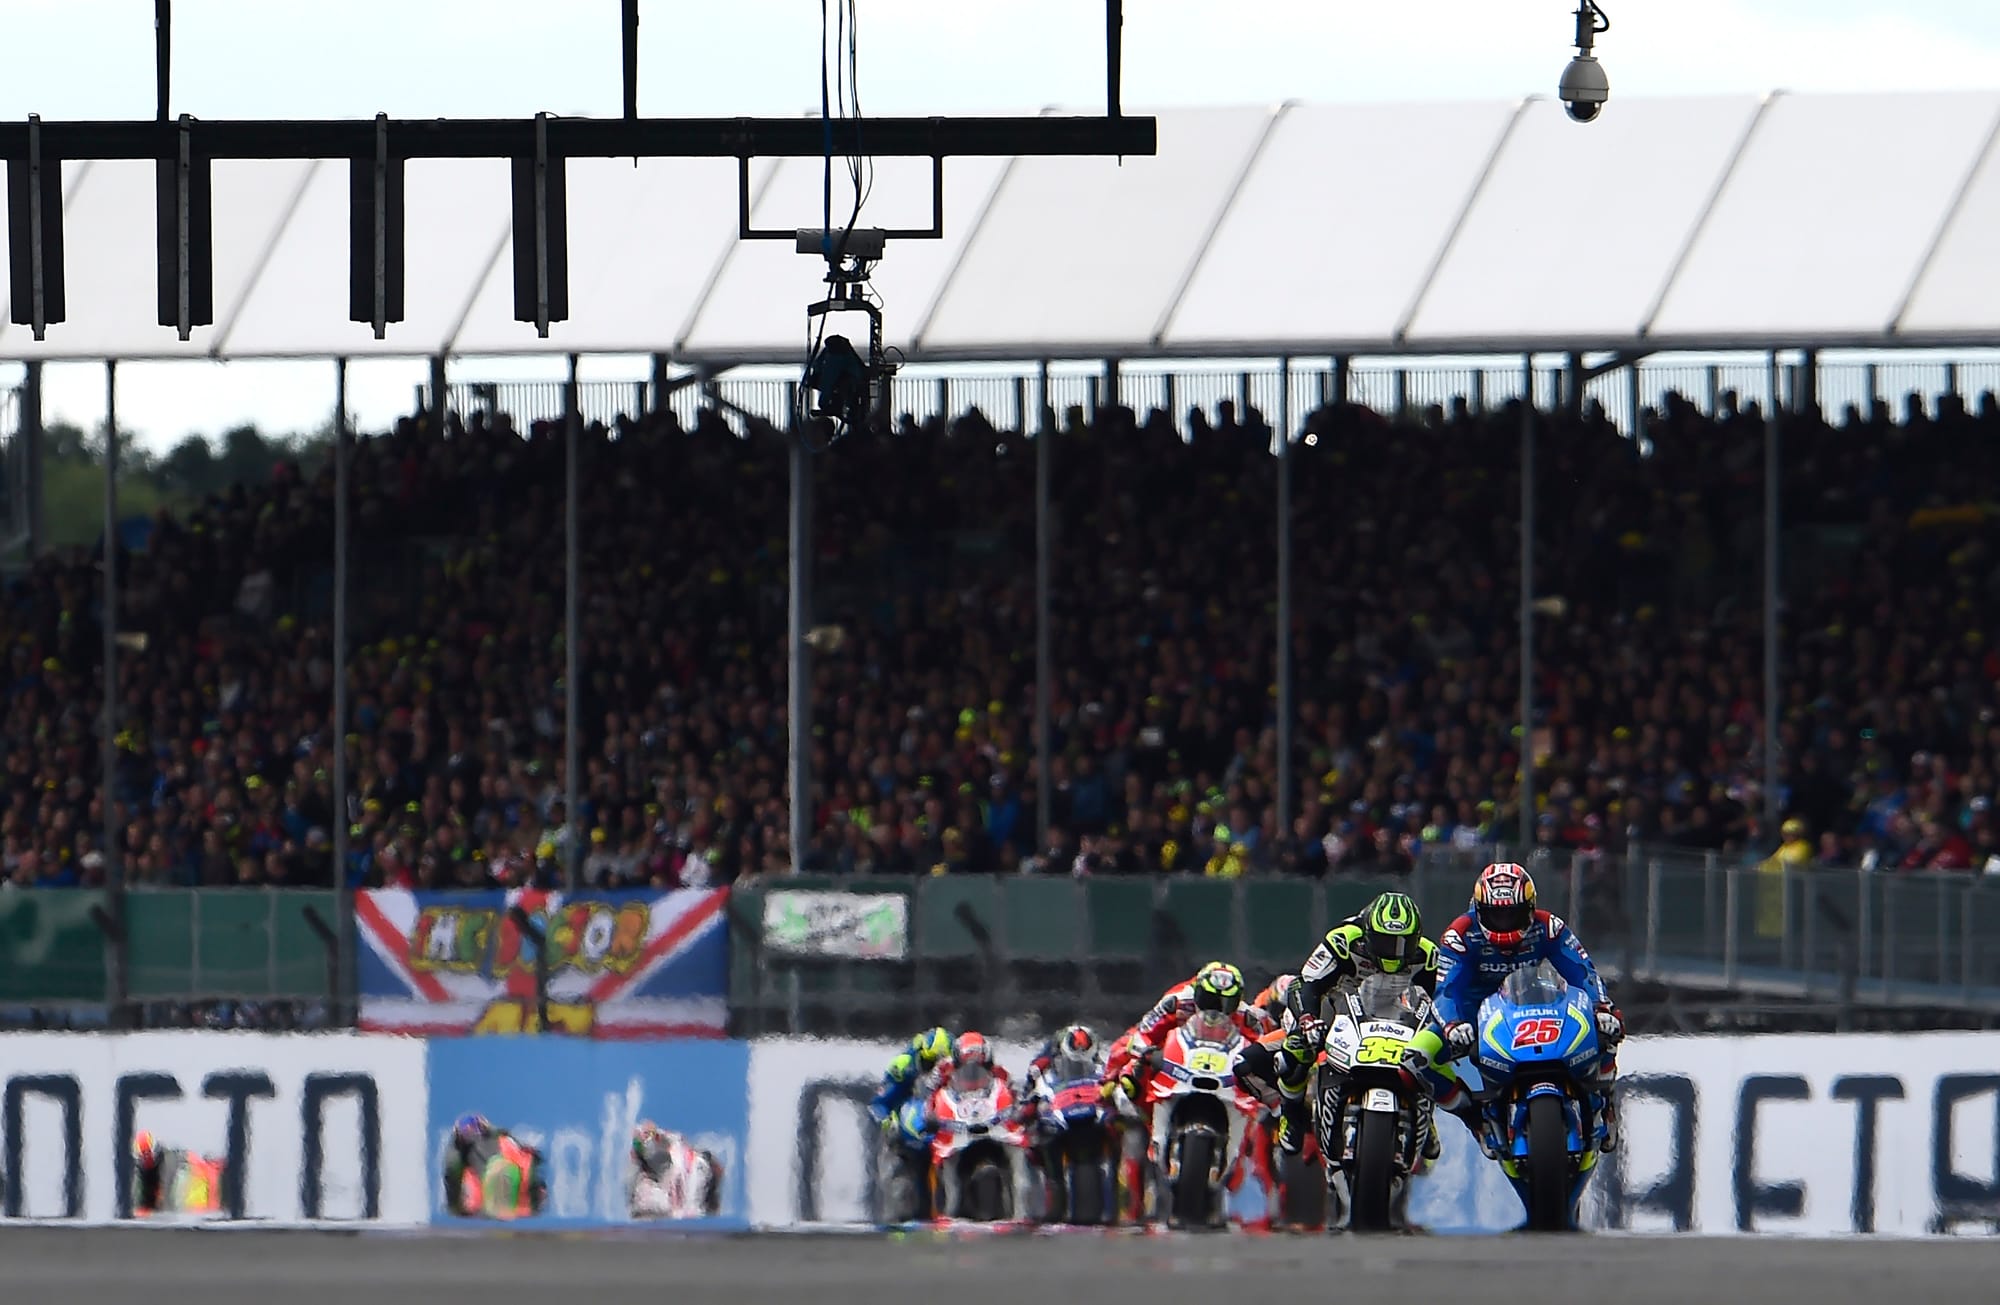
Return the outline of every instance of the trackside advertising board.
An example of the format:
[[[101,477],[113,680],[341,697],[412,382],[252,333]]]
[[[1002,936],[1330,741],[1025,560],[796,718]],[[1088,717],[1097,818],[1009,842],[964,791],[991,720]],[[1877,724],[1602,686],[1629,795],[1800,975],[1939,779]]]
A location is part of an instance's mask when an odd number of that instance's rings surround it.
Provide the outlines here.
[[[513,916],[517,907],[547,939],[548,1023],[566,1034],[612,1038],[722,1037],[726,1025],[728,984],[727,889],[670,891],[624,890],[570,896],[537,890],[418,894],[403,890],[374,890],[356,895],[362,1028],[369,1030],[445,1036],[533,1031],[542,1019],[536,991],[536,943]]]
[[[132,1139],[144,1129],[164,1147],[196,1153],[222,1165],[218,1208],[209,1218],[287,1224],[333,1221],[413,1226],[427,1221],[422,1144],[426,1111],[425,1046],[418,1040],[342,1034],[261,1035],[248,1033],[176,1032],[117,1035],[23,1034],[0,1037],[0,1211],[9,1219],[63,1219],[100,1224],[131,1217]]]
[[[1984,1226],[2000,1217],[2000,1033],[1943,1033],[1909,1036],[1807,1035],[1634,1039],[1620,1056],[1625,1144],[1605,1159],[1587,1191],[1583,1216],[1590,1227],[1646,1232],[1924,1235]],[[872,1208],[870,1155],[874,1135],[865,1107],[898,1043],[770,1040],[755,1044],[750,1057],[749,1215],[760,1226],[863,1222]],[[1412,1218],[1437,1231],[1503,1231],[1521,1223],[1520,1203],[1463,1127],[1441,1115],[1444,1160],[1412,1193]],[[1030,1050],[1021,1045],[997,1045],[1001,1062],[1019,1069]]]
[[[445,1211],[442,1175],[454,1119],[475,1112],[542,1152],[548,1165],[547,1203],[542,1215],[512,1221],[508,1227],[592,1227],[631,1222],[626,1199],[634,1125],[648,1119],[716,1155],[725,1176],[718,1217],[674,1222],[676,1228],[742,1228],[746,1223],[745,1158],[749,1131],[746,1085],[750,1052],[746,1043],[715,1040],[615,1042],[538,1037],[434,1039],[429,1043],[429,1127],[423,1146],[426,1168],[425,1207],[433,1222],[478,1227]]]

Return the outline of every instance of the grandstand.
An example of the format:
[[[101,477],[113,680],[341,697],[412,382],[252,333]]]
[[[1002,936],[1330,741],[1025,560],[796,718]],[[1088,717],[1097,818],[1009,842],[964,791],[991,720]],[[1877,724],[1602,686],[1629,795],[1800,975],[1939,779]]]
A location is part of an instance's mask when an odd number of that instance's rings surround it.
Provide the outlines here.
[[[88,358],[430,357],[434,384],[397,428],[353,439],[346,464],[296,467],[156,522],[121,560],[117,631],[145,649],[122,660],[112,813],[94,782],[95,560],[43,553],[10,584],[4,873],[15,886],[469,886],[576,881],[701,886],[788,874],[1391,875],[1498,844],[1633,863],[1654,852],[1710,869],[1756,865],[1802,828],[1819,865],[1962,874],[2000,865],[1993,813],[1995,399],[1992,228],[2000,200],[2000,96],[1774,96],[1632,103],[1580,136],[1550,102],[1179,111],[1161,115],[1160,156],[1108,165],[1031,157],[953,163],[942,242],[893,246],[877,278],[907,370],[891,395],[899,420],[808,459],[782,431],[795,408],[801,261],[737,237],[729,161],[571,161],[572,315],[537,340],[511,320],[505,169],[443,159],[410,168],[409,317],[381,337],[343,318],[344,173],[330,163],[217,163],[217,320],[180,343],[151,324],[150,164],[76,164],[68,179],[71,320],[40,341],[0,329],[0,355],[27,363],[17,427],[39,428],[39,364]],[[510,389],[449,378],[458,356],[539,351],[652,356],[647,383]],[[1990,984],[1964,944],[1985,901],[1968,876],[1934,897],[1948,943],[1928,979],[1970,1001]],[[755,169],[753,220],[772,227],[811,213],[818,163],[791,159]],[[1907,184],[1850,194],[1844,160],[1894,143]],[[347,749],[330,722],[336,607],[349,631]],[[884,163],[879,208],[911,207],[929,174]],[[1573,169],[1598,179],[1601,213],[1549,180]],[[1798,971],[1810,909],[1783,926],[1799,947],[1764,968]],[[787,711],[799,675],[811,676],[810,718]],[[1520,567],[1522,512],[1532,511],[1533,571]],[[1719,899],[1686,934],[1722,929]]]

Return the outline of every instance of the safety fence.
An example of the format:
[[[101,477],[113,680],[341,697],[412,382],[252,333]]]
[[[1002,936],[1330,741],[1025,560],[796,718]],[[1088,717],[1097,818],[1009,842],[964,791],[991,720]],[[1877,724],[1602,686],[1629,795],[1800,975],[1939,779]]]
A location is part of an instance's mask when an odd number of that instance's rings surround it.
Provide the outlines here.
[[[998,1028],[1019,1013],[1118,1022],[1209,958],[1233,958],[1257,983],[1298,966],[1323,931],[1392,886],[1413,894],[1434,937],[1464,909],[1476,869],[1490,860],[1522,860],[1535,870],[1542,904],[1567,919],[1607,971],[1622,979],[1864,1007],[2000,1011],[2000,877],[1811,868],[1783,872],[1721,857],[1641,849],[1628,854],[1524,853],[1503,846],[1430,850],[1408,874],[1283,878],[1060,876],[791,877],[750,881],[729,890],[624,890],[518,900],[499,893],[360,893],[345,923],[337,894],[302,890],[132,890],[118,921],[106,893],[34,888],[0,894],[0,1010],[104,1009],[122,961],[125,1004],[309,1001],[326,1021],[424,1033],[555,1029],[616,1039],[695,1033],[881,1036],[938,1012]]]

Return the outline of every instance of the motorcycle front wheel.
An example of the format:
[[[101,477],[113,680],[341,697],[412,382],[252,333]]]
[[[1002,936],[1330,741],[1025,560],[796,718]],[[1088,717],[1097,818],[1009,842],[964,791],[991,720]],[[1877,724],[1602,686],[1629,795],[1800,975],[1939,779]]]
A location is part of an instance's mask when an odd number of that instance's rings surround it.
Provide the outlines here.
[[[1562,1099],[1552,1095],[1542,1095],[1529,1101],[1527,1125],[1529,1147],[1526,1168],[1528,1195],[1528,1230],[1545,1232],[1570,1230],[1569,1205],[1570,1180],[1566,1122]]]
[[[1358,1231],[1386,1231],[1392,1228],[1394,1168],[1397,1145],[1398,1116],[1380,1111],[1363,1111],[1359,1116],[1350,1191],[1351,1202],[1350,1227]]]
[[[1103,1222],[1105,1171],[1103,1138],[1093,1130],[1083,1129],[1067,1138],[1066,1158],[1063,1166],[1068,1196],[1068,1222],[1078,1225],[1095,1225]]]
[[[1211,1187],[1215,1139],[1214,1135],[1204,1129],[1192,1129],[1181,1137],[1179,1148],[1179,1170],[1172,1191],[1172,1208],[1175,1225],[1182,1227],[1202,1227],[1210,1223]]]

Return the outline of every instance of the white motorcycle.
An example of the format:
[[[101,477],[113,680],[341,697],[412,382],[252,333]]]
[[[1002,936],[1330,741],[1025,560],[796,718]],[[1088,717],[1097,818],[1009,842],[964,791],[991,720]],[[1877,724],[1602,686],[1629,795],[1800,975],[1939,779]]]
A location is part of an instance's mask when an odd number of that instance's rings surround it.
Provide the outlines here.
[[[1337,1003],[1318,1058],[1314,1096],[1316,1133],[1326,1170],[1330,1226],[1375,1231],[1406,1228],[1410,1181],[1419,1171],[1431,1120],[1425,1084],[1404,1063],[1412,1041],[1428,1020],[1429,998],[1402,976],[1375,975],[1330,999]]]
[[[1241,1147],[1249,1120],[1262,1108],[1262,1103],[1237,1077],[1237,1065],[1248,1044],[1227,1017],[1212,1022],[1199,1015],[1183,1023],[1167,1039],[1153,1067],[1145,1094],[1152,1109],[1152,1153],[1155,1158],[1156,1209],[1163,1213],[1169,1228],[1222,1227],[1225,1218],[1223,1182]]]

